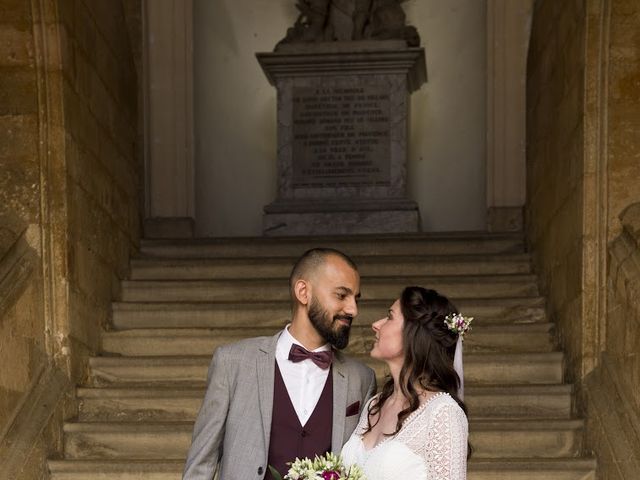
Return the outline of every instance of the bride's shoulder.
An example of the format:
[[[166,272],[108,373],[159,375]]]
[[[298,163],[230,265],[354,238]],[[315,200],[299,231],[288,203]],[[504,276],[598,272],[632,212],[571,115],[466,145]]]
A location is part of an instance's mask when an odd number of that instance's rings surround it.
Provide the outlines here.
[[[459,404],[448,394],[443,394],[434,401],[430,409],[430,416],[434,422],[439,423],[443,422],[448,423],[452,422],[459,425],[467,425],[468,423],[467,415]]]
[[[441,392],[425,400],[421,406],[424,411],[430,415],[436,415],[442,413],[449,412],[458,415],[465,415],[464,412],[460,406],[452,396],[445,392]]]

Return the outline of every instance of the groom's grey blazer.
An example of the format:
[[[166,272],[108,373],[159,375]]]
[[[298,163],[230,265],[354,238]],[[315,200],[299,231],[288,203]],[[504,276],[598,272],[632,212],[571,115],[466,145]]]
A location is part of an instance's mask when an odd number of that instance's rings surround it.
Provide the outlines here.
[[[268,468],[267,462],[272,416],[274,390],[275,354],[279,333],[272,337],[261,337],[244,340],[234,344],[219,347],[215,352],[208,373],[207,390],[194,427],[192,442],[188,455],[183,476],[184,480],[211,480],[219,467],[219,480],[262,480]],[[338,454],[358,423],[360,411],[368,399],[375,393],[376,383],[374,372],[363,364],[347,357],[336,351],[333,366],[333,395],[332,450]],[[347,406],[351,410],[347,417]],[[358,401],[359,408],[354,409]]]

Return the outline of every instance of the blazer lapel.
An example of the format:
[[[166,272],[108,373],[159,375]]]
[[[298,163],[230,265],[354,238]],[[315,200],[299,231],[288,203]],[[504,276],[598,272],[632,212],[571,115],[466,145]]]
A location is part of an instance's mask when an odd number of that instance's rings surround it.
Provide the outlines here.
[[[347,397],[348,377],[341,352],[335,352],[333,367],[333,412],[332,435],[332,452],[338,454],[343,446],[347,403]]]
[[[277,342],[281,332],[270,338],[260,347],[256,360],[256,365],[259,401],[263,428],[265,449],[268,450],[272,417],[274,389],[275,361],[275,353]]]

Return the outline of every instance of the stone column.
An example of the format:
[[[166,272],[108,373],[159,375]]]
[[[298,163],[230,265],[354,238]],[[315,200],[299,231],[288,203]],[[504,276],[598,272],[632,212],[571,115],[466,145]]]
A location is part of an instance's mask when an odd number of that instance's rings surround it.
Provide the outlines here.
[[[487,5],[487,190],[488,231],[521,231],[523,227],[523,209],[526,199],[526,72],[528,50],[533,4],[533,0],[488,0]]]
[[[145,186],[146,192],[145,237],[192,237],[194,230],[194,176],[193,143],[193,37],[192,0],[146,0],[144,4],[145,136]]]

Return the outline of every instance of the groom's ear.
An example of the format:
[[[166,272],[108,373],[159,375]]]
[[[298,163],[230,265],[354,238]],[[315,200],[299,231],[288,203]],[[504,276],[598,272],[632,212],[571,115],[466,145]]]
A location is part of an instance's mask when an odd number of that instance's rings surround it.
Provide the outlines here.
[[[302,279],[300,279],[295,282],[294,287],[294,293],[298,302],[303,305],[307,305],[309,302],[310,294],[308,282]]]

